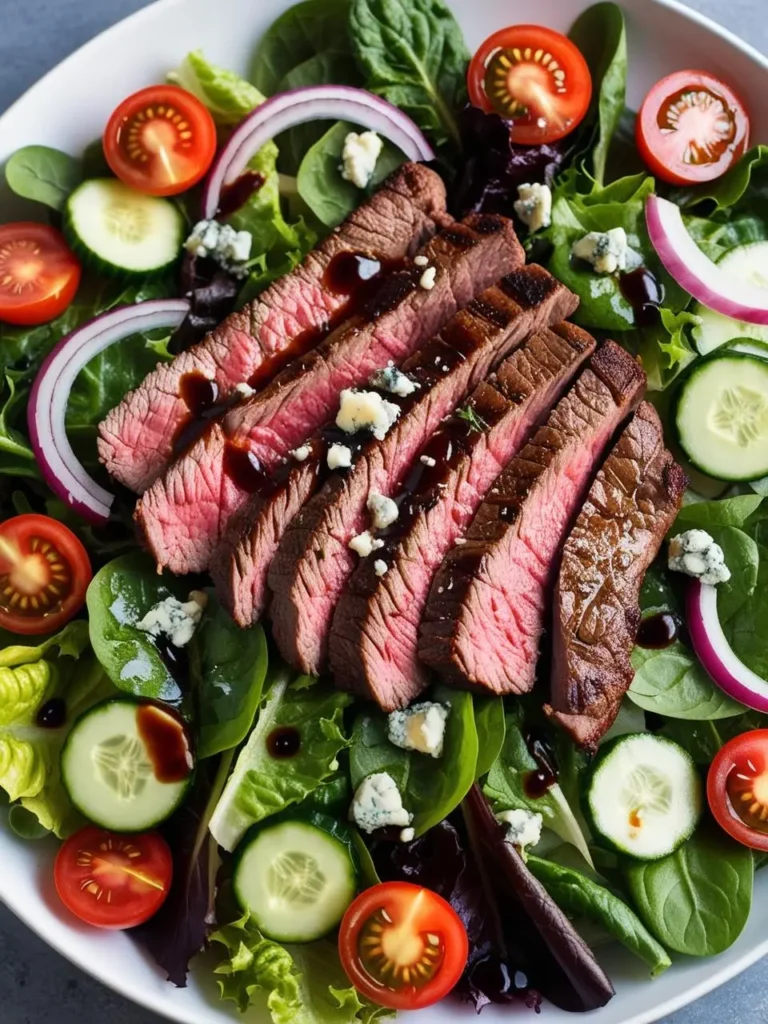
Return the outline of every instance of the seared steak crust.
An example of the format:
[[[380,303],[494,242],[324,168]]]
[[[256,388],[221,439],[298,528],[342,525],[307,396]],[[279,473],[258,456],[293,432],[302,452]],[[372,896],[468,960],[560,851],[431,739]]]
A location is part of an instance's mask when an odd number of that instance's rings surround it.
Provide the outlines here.
[[[551,708],[546,709],[582,746],[594,747],[613,722],[634,675],[630,659],[640,620],[639,595],[642,582],[681,506],[688,479],[664,446],[663,427],[653,406],[643,402],[599,471],[564,548],[554,601],[553,652]]]
[[[638,364],[620,346],[608,341],[592,358],[589,365],[518,456],[502,472],[479,509],[466,536],[467,543],[451,551],[434,580],[421,633],[420,656],[454,685],[469,685],[499,693],[525,693],[533,687],[547,599],[558,565],[558,552],[612,435],[642,397],[646,379]]]
[[[387,264],[412,254],[447,221],[445,189],[439,176],[422,165],[406,164],[395,172],[372,199],[360,207],[292,272],[268,287],[257,300],[232,315],[202,341],[167,364],[161,364],[105,418],[100,426],[99,455],[109,472],[124,485],[141,494],[174,459],[174,444],[191,417],[182,382],[186,374],[198,374],[214,383],[215,405],[227,402],[239,383],[275,375],[298,340],[306,344],[319,342],[329,323],[337,322],[353,296],[348,292],[335,292],[324,285],[326,273],[334,258],[345,253],[363,253]]]

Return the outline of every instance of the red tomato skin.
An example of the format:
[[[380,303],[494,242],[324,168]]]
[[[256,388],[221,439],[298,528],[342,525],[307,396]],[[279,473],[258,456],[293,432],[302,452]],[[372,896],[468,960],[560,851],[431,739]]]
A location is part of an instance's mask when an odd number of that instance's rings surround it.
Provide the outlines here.
[[[86,826],[65,841],[58,853],[54,867],[54,881],[57,892],[65,907],[77,918],[87,924],[105,930],[124,930],[144,923],[156,914],[167,898],[173,877],[173,861],[169,846],[157,832],[123,837],[94,826]],[[83,853],[89,855],[99,851],[99,847],[106,843],[124,844],[142,849],[142,855],[131,862],[137,870],[150,874],[162,886],[138,894],[134,891],[133,907],[125,905],[124,899],[108,901],[89,893],[83,886],[89,879],[89,867],[83,864]],[[109,851],[104,851],[103,856],[109,858]],[[129,888],[135,882],[127,881]]]
[[[568,90],[564,95],[548,94],[554,105],[553,118],[544,126],[540,126],[527,116],[521,119],[509,118],[511,140],[514,144],[534,146],[556,142],[570,134],[580,125],[589,110],[593,89],[591,73],[583,54],[567,36],[546,27],[535,25],[515,25],[499,30],[486,39],[472,59],[468,73],[468,89],[472,104],[489,113],[499,113],[506,118],[505,114],[494,105],[486,90],[486,75],[488,66],[494,54],[501,50],[515,48],[525,50],[528,46],[535,52],[542,50],[552,53],[561,68],[567,74]]]
[[[727,789],[729,777],[734,770],[749,760],[759,774],[768,773],[768,730],[762,729],[742,734],[726,743],[716,755],[709,769],[707,780],[707,795],[710,808],[717,822],[733,839],[752,849],[768,853],[768,832],[764,833],[750,827],[732,808],[731,800]]]
[[[686,70],[671,74],[654,85],[644,100],[636,122],[636,142],[643,161],[653,175],[664,182],[677,186],[686,186],[706,183],[721,178],[748,149],[751,135],[751,125],[747,109],[737,91],[706,71]],[[662,138],[658,120],[663,103],[672,96],[691,85],[718,92],[725,99],[734,118],[735,139],[733,143],[718,161],[700,164],[683,164],[674,152],[675,141],[673,137]]]
[[[37,514],[23,514],[0,523],[0,538],[18,546],[22,554],[25,550],[24,545],[33,538],[41,538],[51,543],[68,564],[71,574],[69,591],[63,596],[55,610],[48,613],[23,615],[5,606],[0,606],[0,627],[22,635],[42,635],[55,632],[60,629],[76,615],[84,605],[88,585],[92,577],[92,570],[88,553],[79,539],[69,528],[49,517]],[[7,558],[0,553],[0,578],[9,574],[12,568]]]
[[[405,882],[385,882],[374,886],[361,893],[348,908],[342,921],[339,933],[339,952],[343,967],[352,984],[365,996],[377,1004],[396,1010],[413,1010],[432,1005],[446,996],[457,984],[465,968],[468,956],[468,939],[463,923],[448,902],[437,894],[421,886]],[[388,909],[396,921],[396,907],[410,905],[423,892],[429,905],[425,909],[420,931],[427,928],[440,934],[444,944],[444,959],[435,977],[415,992],[384,988],[376,983],[361,963],[358,947],[358,940],[362,929],[380,908]]]
[[[129,96],[115,109],[108,122],[103,137],[103,148],[108,164],[117,177],[126,184],[146,194],[163,197],[181,194],[200,182],[210,168],[216,153],[217,143],[216,127],[209,110],[192,94],[176,85],[149,86]],[[162,171],[164,165],[144,150],[147,160],[133,161],[129,155],[132,145],[129,136],[137,115],[164,103],[182,116],[183,130],[193,134],[190,142],[177,137],[176,142],[166,154],[170,163],[178,166],[178,175],[170,181],[158,172],[158,162]],[[179,149],[190,147],[189,152],[179,154]],[[171,127],[164,125],[170,132]]]
[[[0,284],[0,321],[19,326],[37,326],[48,322],[59,316],[67,309],[74,299],[80,283],[82,272],[81,264],[69,248],[62,234],[52,227],[34,222],[15,222],[0,226],[0,266],[2,262],[2,254],[6,247],[21,239],[28,240],[43,247],[42,263],[48,262],[48,267],[44,269],[44,275],[52,276],[42,294],[29,296],[26,302],[20,297],[9,296]]]

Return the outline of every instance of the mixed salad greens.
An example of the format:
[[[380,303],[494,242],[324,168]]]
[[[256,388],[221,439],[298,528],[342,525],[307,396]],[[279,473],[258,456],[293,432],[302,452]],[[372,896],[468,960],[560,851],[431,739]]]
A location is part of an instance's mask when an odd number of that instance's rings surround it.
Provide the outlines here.
[[[688,71],[655,85],[638,116],[626,108],[627,38],[622,8],[607,1],[587,9],[566,36],[518,25],[496,32],[473,58],[444,0],[306,0],[283,14],[258,42],[248,80],[191,52],[167,79],[121,103],[99,140],[78,156],[35,145],[16,152],[4,169],[11,190],[38,205],[38,221],[0,225],[0,777],[9,828],[27,840],[62,840],[55,885],[69,910],[96,927],[130,927],[176,985],[184,986],[192,958],[207,945],[215,951],[222,998],[265,1009],[276,1023],[374,1021],[395,1009],[427,1006],[452,991],[474,1004],[551,1001],[573,1011],[603,1006],[613,991],[586,946],[618,941],[656,977],[679,955],[718,955],[738,938],[750,914],[754,875],[768,847],[768,147],[750,148],[747,108],[727,83]],[[581,298],[575,320],[600,337],[612,336],[642,360],[669,443],[692,478],[685,505],[644,585],[634,681],[615,724],[593,757],[547,723],[539,695],[505,699],[433,686],[424,702],[396,720],[315,677],[296,677],[280,659],[262,625],[238,629],[206,579],[159,576],[133,536],[131,495],[111,492],[96,451],[97,424],[159,361],[171,359],[293,267],[406,159],[430,159],[446,180],[454,214],[488,210],[515,217],[528,252]],[[63,396],[43,390],[59,352],[79,370]],[[358,144],[373,109],[380,138],[366,156]],[[46,411],[58,400],[61,423]]]

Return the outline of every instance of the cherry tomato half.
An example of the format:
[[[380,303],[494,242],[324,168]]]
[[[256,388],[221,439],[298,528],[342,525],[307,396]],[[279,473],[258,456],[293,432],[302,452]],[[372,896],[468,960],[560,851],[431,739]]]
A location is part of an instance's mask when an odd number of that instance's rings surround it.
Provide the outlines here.
[[[449,903],[430,890],[406,882],[386,882],[372,887],[360,894],[347,910],[340,927],[339,946],[341,961],[352,984],[365,996],[380,1005],[394,1009],[419,1009],[437,1002],[453,989],[465,968],[468,954],[468,942],[464,925]]]
[[[69,838],[60,849],[54,866],[54,881],[59,896],[68,910],[87,924],[106,929],[124,929],[136,926],[148,920],[159,910],[170,890],[173,870],[172,856],[166,841],[156,833],[122,836],[89,825]]]
[[[89,557],[81,542],[66,526],[46,516],[35,514],[25,514],[0,523],[0,626],[17,633],[28,635],[50,633],[60,628],[74,616],[83,605],[92,573]]]
[[[0,320],[19,325],[32,326],[48,322],[61,314],[74,299],[81,277],[81,265],[68,247],[62,235],[52,227],[32,222],[17,222],[0,225]]]
[[[753,849],[768,851],[768,730],[762,729],[745,733],[731,740],[718,752],[711,765],[707,781],[707,792],[709,805],[719,825],[738,842]]]
[[[697,184],[714,180],[723,175],[748,149],[750,136],[750,120],[743,102],[729,86],[707,72],[687,70],[675,73],[663,79],[652,88],[642,105],[637,121],[637,143],[642,157],[651,172],[661,180],[677,185]]]
[[[143,89],[124,100],[112,114],[103,137],[104,152],[112,171],[126,184],[145,193],[158,196],[176,195],[185,191],[201,180],[210,167],[216,152],[216,127],[208,109],[192,94],[177,86],[163,85]]]
[[[540,145],[557,141],[573,131],[586,116],[592,96],[592,79],[586,60],[572,41],[554,30],[534,25],[518,25],[503,29],[490,36],[481,46],[471,61],[468,74],[468,87],[471,103],[487,112],[496,112],[509,121],[512,142],[525,145]]]

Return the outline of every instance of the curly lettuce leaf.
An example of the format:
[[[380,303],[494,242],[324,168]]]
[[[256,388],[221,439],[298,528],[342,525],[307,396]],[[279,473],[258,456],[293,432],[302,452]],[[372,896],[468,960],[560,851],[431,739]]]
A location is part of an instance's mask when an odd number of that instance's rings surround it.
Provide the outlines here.
[[[637,350],[648,378],[648,387],[650,391],[663,391],[698,357],[691,339],[691,331],[701,323],[700,316],[684,310],[676,314],[666,307],[659,310],[660,318],[657,326],[638,330],[634,336],[630,335],[626,338],[628,347]]]
[[[192,93],[207,107],[217,124],[226,127],[232,127],[238,124],[256,107],[264,102],[265,96],[252,84],[232,71],[220,67],[209,62],[201,50],[189,52],[178,68],[167,75],[168,80]]]
[[[353,699],[312,677],[302,676],[290,683],[286,673],[281,670],[273,678],[255,727],[240,755],[211,821],[211,832],[224,849],[232,851],[250,826],[302,800],[338,769],[337,754],[350,744],[344,731],[343,712]],[[272,731],[281,727],[293,727],[300,735],[299,753],[288,759],[276,759],[269,752],[266,741]]]

